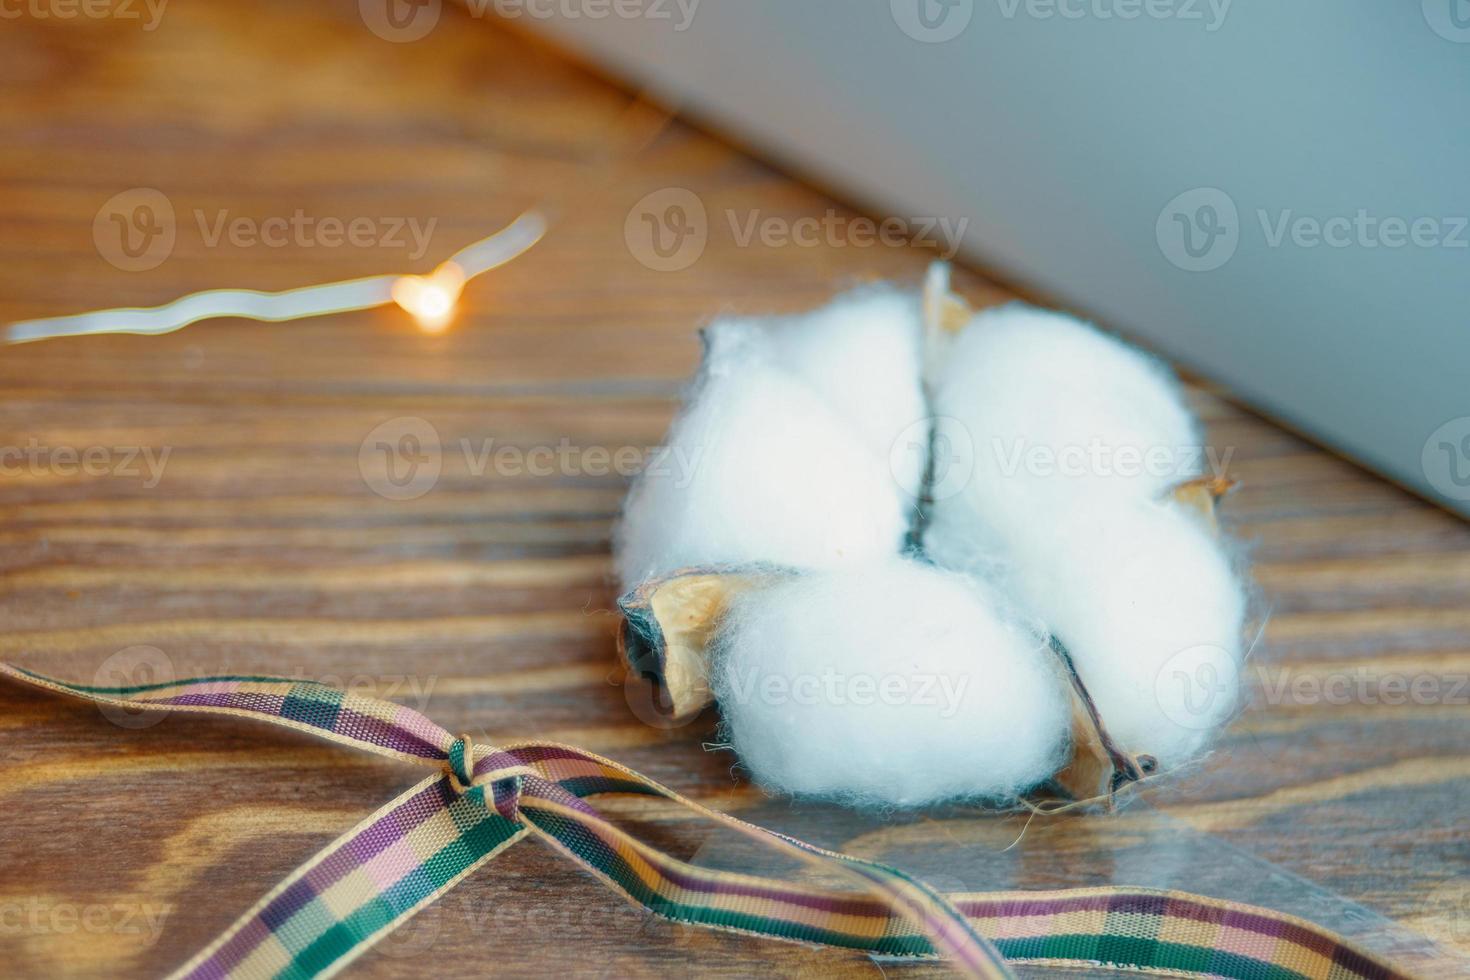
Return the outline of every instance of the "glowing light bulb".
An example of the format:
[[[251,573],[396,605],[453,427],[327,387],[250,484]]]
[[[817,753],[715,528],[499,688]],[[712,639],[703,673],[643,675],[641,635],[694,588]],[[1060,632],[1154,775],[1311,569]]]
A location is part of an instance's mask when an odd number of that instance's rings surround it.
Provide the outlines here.
[[[428,276],[403,275],[393,282],[391,294],[394,302],[413,317],[420,329],[427,333],[439,333],[446,329],[452,317],[465,281],[464,273],[458,265],[451,261],[441,266]]]

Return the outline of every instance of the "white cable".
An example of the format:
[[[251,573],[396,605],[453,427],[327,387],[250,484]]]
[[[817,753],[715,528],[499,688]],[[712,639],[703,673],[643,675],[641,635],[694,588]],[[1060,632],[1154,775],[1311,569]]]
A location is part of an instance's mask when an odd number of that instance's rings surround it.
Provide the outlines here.
[[[122,333],[152,335],[165,334],[206,319],[230,316],[274,323],[375,307],[395,301],[395,286],[404,280],[425,281],[413,276],[383,275],[315,285],[274,292],[240,289],[220,289],[196,292],[157,307],[110,309],[59,317],[17,321],[7,327],[3,338],[10,344],[73,336]],[[532,210],[494,234],[464,248],[425,280],[436,281],[440,270],[449,270],[452,295],[436,297],[451,308],[464,282],[504,264],[533,247],[548,230],[545,216]],[[418,318],[421,313],[400,299],[400,303]],[[438,320],[437,315],[420,321]]]

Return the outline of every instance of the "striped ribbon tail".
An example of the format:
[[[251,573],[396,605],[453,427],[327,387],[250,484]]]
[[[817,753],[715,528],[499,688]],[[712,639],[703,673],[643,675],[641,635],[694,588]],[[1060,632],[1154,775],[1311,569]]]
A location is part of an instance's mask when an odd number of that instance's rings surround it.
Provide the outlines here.
[[[256,676],[214,677],[118,688],[73,685],[0,663],[0,672],[25,683],[99,703],[132,709],[224,714],[256,718],[429,768],[432,774],[361,822],[290,875],[174,975],[189,978],[328,977],[523,836],[535,836],[576,862],[634,905],[674,921],[761,936],[897,956],[942,956],[966,976],[1010,978],[1006,960],[1047,964],[1100,964],[1179,975],[1278,980],[1398,980],[1406,975],[1310,923],[1272,911],[1175,892],[1121,888],[947,896],[891,867],[819,848],[705,807],[615,762],[573,747],[536,740],[492,748],[452,734],[410,708],[311,682]],[[856,886],[840,890],[694,866],[635,839],[602,816],[586,799],[611,792],[658,796]]]

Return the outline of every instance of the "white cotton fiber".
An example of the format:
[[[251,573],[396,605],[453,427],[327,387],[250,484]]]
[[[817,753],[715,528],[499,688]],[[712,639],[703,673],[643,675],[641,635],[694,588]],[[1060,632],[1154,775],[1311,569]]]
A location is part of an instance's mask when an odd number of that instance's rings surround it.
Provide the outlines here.
[[[892,445],[926,416],[919,367],[920,331],[916,300],[886,289],[867,288],[844,296],[825,308],[804,316],[726,319],[707,327],[705,358],[699,376],[661,451],[630,492],[617,536],[617,569],[625,588],[686,566],[758,562],[817,569],[894,555],[904,546],[925,459],[922,452],[910,453],[897,465],[890,458]]]
[[[1151,499],[1178,483],[1199,475],[1201,435],[1173,376],[1160,362],[1069,316],[1016,303],[980,313],[952,340],[929,378],[934,414],[959,419],[966,429],[950,441],[969,444],[974,462],[973,483],[985,485],[987,509],[994,521],[1035,514],[1035,493],[1048,494],[1047,506],[1059,506],[1083,493]]]
[[[1064,681],[1042,637],[998,613],[995,597],[972,579],[919,562],[896,558],[852,568],[806,574],[737,597],[717,634],[711,678],[729,742],[760,784],[771,791],[828,798],[857,805],[912,807],[955,798],[1010,799],[1051,775],[1062,762],[1071,711]]]
[[[1238,704],[1244,598],[1229,562],[1196,517],[1171,504],[1132,501],[1093,510],[1083,505],[1050,525],[1044,537],[1017,541],[1009,554],[1013,563],[1009,583],[1015,597],[1037,613],[1066,647],[1111,736],[1126,750],[1154,756],[1165,770],[1188,761],[1207,745],[1212,731],[1229,718]]]
[[[811,387],[837,414],[852,423],[877,455],[888,460],[896,438],[914,423],[927,417],[925,396],[920,382],[922,333],[918,295],[882,286],[871,286],[846,293],[821,309],[799,316],[724,321],[711,328],[712,333],[741,329],[759,330],[764,336],[769,357]],[[925,461],[922,453],[912,453],[910,461],[918,481]]]
[[[939,564],[988,577],[1066,646],[1110,733],[1128,752],[1154,755],[1166,767],[1187,761],[1205,745],[1210,729],[1227,719],[1236,704],[1244,612],[1243,592],[1225,555],[1202,521],[1168,499],[1172,487],[1201,473],[1201,436],[1173,378],[1157,361],[1067,316],[1015,305],[977,315],[953,341],[927,380],[952,459],[935,462],[961,469],[932,507],[924,537],[925,550]]]

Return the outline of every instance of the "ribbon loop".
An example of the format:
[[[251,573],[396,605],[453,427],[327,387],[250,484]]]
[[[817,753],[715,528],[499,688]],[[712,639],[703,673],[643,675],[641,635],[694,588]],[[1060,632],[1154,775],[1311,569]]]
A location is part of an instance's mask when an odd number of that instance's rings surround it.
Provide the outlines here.
[[[451,784],[455,791],[462,795],[474,786],[474,749],[472,737],[467,733],[463,733],[456,737],[448,752],[447,769]]]

